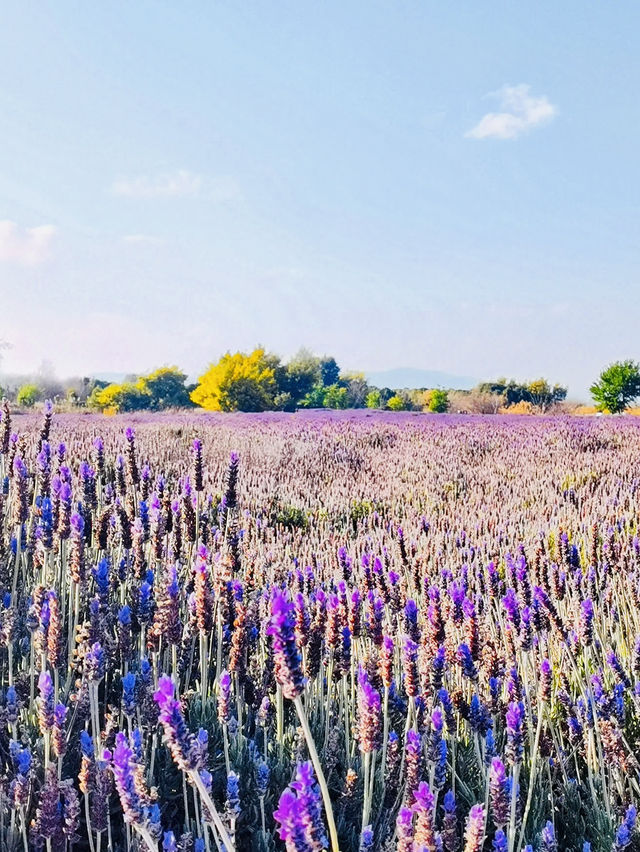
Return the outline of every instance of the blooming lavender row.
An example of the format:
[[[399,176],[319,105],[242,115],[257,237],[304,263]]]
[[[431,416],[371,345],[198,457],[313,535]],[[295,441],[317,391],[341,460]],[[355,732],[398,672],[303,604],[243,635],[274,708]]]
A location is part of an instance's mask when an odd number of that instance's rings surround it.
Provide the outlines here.
[[[143,416],[132,420],[55,416],[49,407],[40,418],[14,416],[6,405],[0,420],[0,813],[0,845],[8,849],[333,850],[620,850],[636,846],[636,807],[640,799],[640,542],[637,535],[640,433],[633,421],[485,420],[469,418]]]

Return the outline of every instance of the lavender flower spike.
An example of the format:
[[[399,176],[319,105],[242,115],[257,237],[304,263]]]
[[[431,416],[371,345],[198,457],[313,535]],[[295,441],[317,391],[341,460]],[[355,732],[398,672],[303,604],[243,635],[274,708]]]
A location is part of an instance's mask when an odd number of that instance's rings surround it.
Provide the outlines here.
[[[202,750],[199,742],[188,729],[183,716],[180,703],[174,696],[174,683],[168,675],[161,675],[154,697],[160,708],[159,719],[164,729],[164,739],[177,766],[188,775],[190,781],[196,786],[226,848],[231,852],[235,847],[209,793],[201,778],[202,762]]]
[[[275,589],[271,599],[271,617],[267,632],[272,638],[276,678],[282,689],[283,695],[292,700],[303,692],[304,684],[301,663],[301,658],[295,640],[295,621],[294,606],[282,591]]]
[[[159,680],[154,697],[160,708],[159,719],[164,729],[164,739],[177,766],[183,771],[187,773],[198,768],[194,759],[194,737],[188,729],[183,716],[179,701],[174,698],[174,685],[172,679],[164,674]]]
[[[554,827],[552,821],[547,821],[543,829],[542,828],[541,839],[540,852],[557,852],[558,846],[555,835]]]
[[[484,808],[482,804],[476,804],[470,810],[465,829],[465,839],[464,852],[480,852],[483,846],[484,841],[485,819]]]
[[[320,850],[328,848],[328,841],[321,816],[321,800],[312,765],[308,762],[299,765],[295,779],[281,795],[278,807],[273,816],[280,826],[278,830],[280,839],[284,841],[287,852],[300,852],[300,850]]]

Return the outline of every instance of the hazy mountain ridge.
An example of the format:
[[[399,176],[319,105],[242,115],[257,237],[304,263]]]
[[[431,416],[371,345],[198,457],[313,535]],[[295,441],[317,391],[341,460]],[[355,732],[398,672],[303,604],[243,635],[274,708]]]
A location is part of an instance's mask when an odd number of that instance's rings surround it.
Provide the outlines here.
[[[377,387],[402,388],[431,388],[440,387],[451,389],[468,390],[478,384],[478,379],[473,377],[456,375],[441,371],[428,370],[417,368],[394,368],[387,370],[366,372],[366,376],[369,383]]]

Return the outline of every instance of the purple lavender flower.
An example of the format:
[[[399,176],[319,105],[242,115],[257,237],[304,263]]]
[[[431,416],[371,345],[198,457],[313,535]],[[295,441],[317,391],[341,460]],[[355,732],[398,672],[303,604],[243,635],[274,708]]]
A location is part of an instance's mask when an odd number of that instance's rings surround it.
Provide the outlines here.
[[[163,847],[162,845],[163,852],[178,852],[178,847],[174,833],[172,831],[164,832],[163,841]]]
[[[449,593],[453,606],[452,617],[455,624],[458,625],[462,624],[463,618],[463,611],[462,607],[463,601],[466,595],[466,591],[462,583],[454,580],[449,587]]]
[[[85,671],[89,682],[98,683],[104,677],[105,671],[105,656],[103,648],[99,642],[95,642],[88,651],[85,657]]]
[[[63,813],[60,807],[60,788],[55,767],[49,766],[45,774],[44,784],[39,793],[36,817],[32,825],[32,836],[39,841],[49,841],[62,830],[61,818]]]
[[[509,822],[510,810],[510,799],[511,785],[504,764],[500,759],[496,757],[491,761],[490,775],[489,779],[493,820],[497,828],[501,828]]]
[[[413,729],[409,729],[406,734],[405,751],[405,767],[406,771],[405,792],[406,800],[410,802],[414,791],[417,789],[422,773],[422,740],[419,733]]]
[[[218,684],[219,688],[218,697],[218,718],[221,724],[228,724],[231,717],[231,676],[228,671],[224,670],[220,675]]]
[[[135,776],[135,766],[134,755],[126,736],[119,731],[116,735],[116,744],[111,756],[113,773],[117,790],[121,801],[125,822],[143,824],[145,820],[144,804],[141,800]]]
[[[52,744],[56,757],[62,757],[66,752],[67,745],[66,736],[66,723],[68,712],[67,706],[61,703],[57,703],[54,708],[52,730]]]
[[[104,599],[108,596],[110,585],[110,561],[108,557],[103,557],[94,570],[94,578],[99,596]]]
[[[581,604],[578,625],[578,635],[581,643],[585,648],[592,644],[593,638],[593,630],[594,608],[591,599],[584,599]]]
[[[379,692],[372,687],[365,670],[361,667],[358,673],[358,734],[360,749],[363,754],[371,752],[378,748],[380,744],[381,700]]]
[[[464,676],[473,681],[478,680],[478,672],[473,660],[469,646],[465,643],[461,643],[458,648],[458,659],[461,665]]]
[[[304,826],[302,821],[298,799],[292,789],[286,788],[280,796],[277,810],[273,814],[274,818],[279,825],[278,832],[280,838],[285,844],[287,852],[296,852],[307,849]]]
[[[396,852],[413,852],[413,812],[411,808],[401,807],[396,820],[396,833],[397,837]]]
[[[438,692],[438,699],[442,707],[445,717],[448,732],[451,734],[455,732],[456,727],[453,702],[450,697],[448,690],[445,688],[441,688]]]
[[[426,757],[429,762],[434,762],[438,760],[439,752],[439,746],[442,739],[442,734],[444,726],[444,716],[442,711],[439,707],[435,707],[431,715],[431,729],[429,735]]]
[[[441,835],[445,852],[458,852],[459,848],[459,837],[457,820],[455,796],[451,790],[448,790],[444,797],[442,806],[444,811]]]
[[[328,841],[322,820],[322,804],[319,790],[311,763],[307,762],[298,765],[295,778],[280,797],[278,809],[274,813],[274,818],[280,825],[278,832],[281,840],[285,842],[287,852],[300,852],[300,850],[320,850],[328,848]]]
[[[436,840],[434,819],[435,803],[435,797],[426,782],[421,782],[418,786],[414,793],[414,797],[413,810],[416,815],[416,823],[414,833],[414,848],[430,850],[435,849]]]
[[[202,492],[204,487],[203,480],[202,442],[197,438],[193,440],[192,448],[193,452],[193,467],[194,485],[196,492]]]
[[[164,729],[164,740],[168,747],[176,764],[182,771],[187,772],[199,769],[198,762],[199,753],[194,748],[194,737],[188,729],[183,716],[179,701],[174,698],[174,684],[169,676],[163,674],[158,681],[158,687],[153,696],[160,708],[159,719]]]
[[[259,797],[264,797],[266,794],[268,789],[270,777],[270,771],[268,765],[264,760],[260,759],[256,766],[256,786]]]
[[[416,603],[413,599],[408,599],[405,605],[404,611],[405,621],[405,629],[408,636],[416,643],[419,641],[418,616],[418,611]]]
[[[374,844],[374,834],[371,824],[363,828],[360,837],[359,852],[373,852]]]
[[[52,679],[48,672],[44,671],[40,675],[38,681],[38,686],[40,694],[38,701],[38,715],[40,730],[43,735],[51,731],[54,720],[54,703],[53,699],[54,691]]]
[[[505,754],[512,765],[519,763],[522,758],[523,746],[523,721],[524,715],[522,705],[517,702],[511,702],[506,714],[506,725],[507,741],[505,749]]]
[[[540,696],[543,701],[548,701],[551,695],[552,675],[552,667],[550,662],[547,658],[541,661],[540,670]]]
[[[476,804],[471,809],[468,816],[465,829],[465,838],[464,852],[480,852],[484,842],[484,837],[485,821],[484,808],[482,804]]]
[[[540,852],[557,852],[558,848],[553,824],[551,821],[547,821],[541,833],[541,839]]]
[[[497,829],[492,845],[492,852],[507,852],[508,847],[508,843],[506,835],[502,829]]]
[[[14,686],[9,686],[6,691],[5,700],[5,709],[7,717],[7,721],[12,725],[16,723],[18,715],[18,702],[16,690]]]
[[[403,645],[402,656],[404,675],[404,684],[407,695],[414,698],[418,695],[420,686],[419,681],[417,664],[418,650],[418,646],[410,637],[406,637]]]
[[[613,650],[610,650],[606,656],[607,662],[620,681],[626,688],[630,687],[630,681],[623,668],[617,656]]]
[[[304,690],[304,680],[302,672],[300,655],[295,640],[295,624],[294,607],[285,594],[278,589],[274,589],[271,599],[271,619],[266,631],[272,638],[276,678],[281,687],[284,696],[293,700]]]
[[[137,702],[136,697],[136,675],[132,672],[128,672],[122,679],[122,707],[123,711],[126,716],[132,716],[135,714]]]
[[[240,814],[241,810],[240,806],[239,783],[239,776],[233,771],[227,775],[226,804],[226,813],[230,820],[235,820]]]
[[[635,806],[630,806],[627,810],[623,820],[617,829],[613,846],[611,852],[621,852],[630,846],[632,839],[632,835],[636,825],[637,813]]]
[[[521,621],[519,603],[515,592],[513,588],[509,587],[503,599],[503,604],[507,614],[508,621],[512,625],[516,632],[519,630]]]

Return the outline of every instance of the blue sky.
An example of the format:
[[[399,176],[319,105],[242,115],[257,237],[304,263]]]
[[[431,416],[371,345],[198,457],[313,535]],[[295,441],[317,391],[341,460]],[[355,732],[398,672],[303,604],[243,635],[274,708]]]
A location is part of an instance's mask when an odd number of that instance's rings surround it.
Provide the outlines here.
[[[60,375],[97,371],[140,371],[175,362],[194,375],[226,350],[262,344],[286,357],[302,345],[335,355],[346,368],[418,367],[486,378],[504,374],[521,378],[545,375],[581,395],[602,366],[614,358],[639,357],[640,189],[640,59],[637,51],[640,5],[630,0],[615,3],[411,2],[169,2],[49,3],[22,0],[3,9],[0,32],[0,337],[12,343],[2,362],[5,370],[27,370],[51,360]]]

